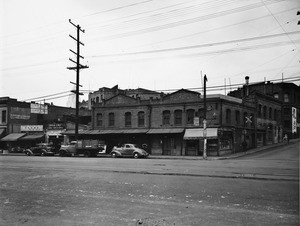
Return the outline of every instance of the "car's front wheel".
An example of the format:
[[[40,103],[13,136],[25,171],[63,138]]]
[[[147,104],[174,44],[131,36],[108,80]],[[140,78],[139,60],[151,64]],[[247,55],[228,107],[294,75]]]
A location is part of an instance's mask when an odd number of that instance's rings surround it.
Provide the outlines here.
[[[111,152],[111,157],[114,158],[116,158],[117,157],[115,152],[113,152],[112,154]]]
[[[138,157],[139,159],[139,154],[138,153],[134,153],[133,157],[137,159]]]
[[[32,154],[28,151],[24,153],[28,156],[29,156]]]

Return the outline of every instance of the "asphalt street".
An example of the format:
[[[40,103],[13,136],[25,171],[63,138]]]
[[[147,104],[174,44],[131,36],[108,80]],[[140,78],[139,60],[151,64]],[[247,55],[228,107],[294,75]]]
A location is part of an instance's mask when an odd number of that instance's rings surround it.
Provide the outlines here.
[[[0,166],[1,174],[0,189],[1,225],[175,225],[299,225],[299,142],[234,159],[207,161],[203,160],[163,159],[127,159],[68,157],[64,158],[56,157],[22,156],[0,156]]]

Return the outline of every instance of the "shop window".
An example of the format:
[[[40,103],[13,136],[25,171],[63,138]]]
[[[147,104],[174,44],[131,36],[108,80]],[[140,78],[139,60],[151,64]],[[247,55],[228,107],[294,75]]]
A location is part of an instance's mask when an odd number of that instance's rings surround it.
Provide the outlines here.
[[[102,113],[97,113],[96,117],[97,121],[97,126],[102,127]]]
[[[272,119],[272,108],[270,106],[269,111],[269,119]]]
[[[1,121],[2,123],[6,123],[7,121],[6,111],[7,112],[6,110],[2,110]]]
[[[289,120],[284,120],[284,128],[287,128],[285,129],[291,128],[291,121]]]
[[[175,110],[174,113],[174,125],[182,125],[182,110]]]
[[[145,126],[145,113],[143,111],[139,111],[141,112],[138,112],[138,126],[141,127]]]
[[[231,110],[230,109],[226,109],[226,122],[227,124],[231,124]]]
[[[109,122],[108,124],[110,127],[114,126],[115,122],[114,115],[114,113],[109,113],[109,118],[108,116]]]
[[[164,112],[163,110],[163,125],[170,125],[170,111],[169,110],[165,110]]]
[[[131,112],[126,112],[125,115],[125,127],[131,127]]]
[[[237,110],[235,112],[235,120],[237,125],[241,124],[240,123],[240,112],[241,111]]]
[[[187,112],[187,124],[194,124],[194,120],[195,110],[193,109],[188,109]]]

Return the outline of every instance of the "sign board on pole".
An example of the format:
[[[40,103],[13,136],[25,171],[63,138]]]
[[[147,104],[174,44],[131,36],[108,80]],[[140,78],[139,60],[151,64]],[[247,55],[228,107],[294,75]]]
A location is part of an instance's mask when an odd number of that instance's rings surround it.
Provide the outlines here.
[[[296,133],[297,131],[297,109],[293,107],[292,108],[292,133]]]

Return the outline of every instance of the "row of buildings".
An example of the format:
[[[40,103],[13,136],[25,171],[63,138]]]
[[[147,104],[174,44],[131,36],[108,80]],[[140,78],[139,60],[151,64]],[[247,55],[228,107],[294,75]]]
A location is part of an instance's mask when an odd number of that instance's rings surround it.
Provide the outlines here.
[[[79,139],[92,139],[100,140],[108,146],[108,153],[112,146],[126,142],[141,145],[146,144],[151,155],[202,155],[204,145],[203,140],[204,99],[200,93],[189,90],[183,89],[167,94],[144,89],[135,89],[121,90],[116,86],[111,88],[103,87],[89,95],[87,107],[80,112],[80,121],[82,125],[87,125],[79,130]],[[292,83],[276,83],[266,82],[249,84],[248,77],[244,86],[225,95],[215,94],[206,96],[207,110],[206,114],[207,126],[207,155],[222,155],[242,151],[241,143],[246,140],[248,149],[274,143],[282,142],[283,137],[286,133],[290,138],[298,138],[300,134],[299,124],[300,120],[300,87]],[[6,98],[6,105],[1,97],[0,104],[5,120],[0,123],[0,131],[2,135],[1,143],[5,142],[11,145],[24,143],[29,136],[33,137],[33,131],[26,131],[33,126],[42,126],[43,130],[38,132],[44,134],[45,141],[51,141],[58,144],[74,139],[74,127],[70,126],[73,122],[75,110],[71,108],[67,108],[50,105],[40,105],[33,103],[21,103],[13,99]],[[8,139],[16,133],[22,136],[14,141]],[[31,110],[40,106],[41,111]],[[48,115],[43,112],[43,108],[47,108]],[[18,108],[10,103],[21,104]]]

